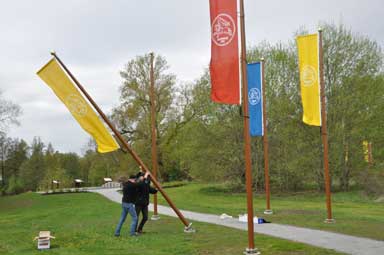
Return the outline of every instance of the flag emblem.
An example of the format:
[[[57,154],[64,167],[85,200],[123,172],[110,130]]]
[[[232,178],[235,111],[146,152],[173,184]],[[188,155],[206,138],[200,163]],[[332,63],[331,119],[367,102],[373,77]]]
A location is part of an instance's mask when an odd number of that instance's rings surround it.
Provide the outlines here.
[[[302,78],[303,85],[308,87],[313,85],[317,80],[317,75],[316,70],[313,66],[307,65],[306,65],[302,68],[301,72],[302,74],[301,78]]]
[[[249,103],[252,105],[258,105],[256,104],[260,103],[261,95],[260,90],[257,88],[253,88],[249,90],[248,97]]]
[[[71,113],[79,117],[83,117],[86,116],[87,112],[87,107],[86,103],[83,98],[79,97],[78,95],[72,94],[66,98],[66,102]]]
[[[216,17],[212,23],[212,37],[211,37],[214,43],[219,46],[225,46],[229,44],[233,39],[235,35],[236,28],[235,23],[233,19],[230,15],[222,13],[217,16]]]

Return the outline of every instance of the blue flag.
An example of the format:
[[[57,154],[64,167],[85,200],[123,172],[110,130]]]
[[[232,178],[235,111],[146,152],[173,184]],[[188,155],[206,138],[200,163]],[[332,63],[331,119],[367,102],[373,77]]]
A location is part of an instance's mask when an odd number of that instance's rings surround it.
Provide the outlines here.
[[[263,98],[262,94],[263,90],[262,85],[262,70],[260,61],[255,63],[247,64],[248,88],[248,95],[250,126],[250,136],[264,136],[263,119]]]

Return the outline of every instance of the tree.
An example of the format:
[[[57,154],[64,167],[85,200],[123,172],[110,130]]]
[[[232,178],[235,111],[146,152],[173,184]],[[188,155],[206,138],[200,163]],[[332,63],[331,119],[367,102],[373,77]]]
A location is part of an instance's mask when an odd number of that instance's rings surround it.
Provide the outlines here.
[[[331,150],[330,166],[333,170],[333,174],[338,178],[341,190],[348,190],[351,176],[353,176],[353,172],[364,168],[363,153],[362,144],[363,140],[378,141],[383,137],[384,132],[374,133],[370,133],[372,124],[374,129],[381,121],[377,118],[380,114],[379,109],[382,109],[383,101],[380,95],[384,95],[384,83],[377,77],[382,76],[383,61],[382,58],[382,52],[377,43],[363,36],[357,35],[342,25],[337,26],[328,24],[324,24],[324,37],[325,71],[325,79],[328,102],[327,106],[330,132],[329,141]]]
[[[36,190],[39,186],[45,176],[46,172],[46,164],[44,156],[44,144],[39,137],[34,137],[31,147],[31,154],[30,158],[21,165],[21,174],[20,174],[25,190]]]
[[[15,104],[10,101],[1,98],[1,90],[0,93],[0,133],[5,132],[9,125],[14,124],[18,125],[19,123],[17,119],[21,114],[21,107]]]
[[[5,135],[5,134],[0,133],[0,155],[1,163],[0,168],[1,166],[1,178],[2,188],[5,187],[7,178],[6,173],[5,161],[8,157],[10,144],[11,142],[9,137],[8,139]]]
[[[79,178],[80,178],[81,168],[79,160],[79,156],[75,153],[63,153],[59,155],[60,166],[64,169],[66,176],[67,176],[72,179]]]
[[[11,194],[19,192],[23,189],[19,187],[20,185],[20,167],[23,162],[27,160],[28,145],[25,141],[17,139],[12,139],[4,135],[0,137],[0,162],[2,182],[2,186],[6,193],[11,193]]]
[[[150,110],[151,104],[149,95],[150,83],[150,55],[148,54],[143,56],[139,56],[129,62],[120,74],[123,79],[123,84],[120,89],[120,105],[113,110],[113,120],[119,128],[125,135],[127,139],[142,156],[143,160],[149,165],[151,152],[151,117]],[[155,126],[157,133],[158,157],[159,172],[162,172],[162,177],[167,179],[166,168],[164,160],[164,152],[165,148],[173,138],[172,132],[176,132],[181,128],[182,124],[176,125],[182,120],[178,120],[179,111],[174,103],[176,98],[175,87],[176,78],[175,75],[167,73],[168,67],[166,60],[161,56],[156,56],[154,62],[155,99],[156,103],[156,117]]]
[[[172,144],[173,152],[178,155],[180,167],[189,176],[195,179],[215,181],[231,180],[234,183],[238,183],[244,180],[244,171],[242,135],[242,119],[240,115],[238,106],[223,105],[213,103],[210,99],[210,80],[207,70],[195,83],[190,89],[190,97],[188,105],[184,107],[183,118],[191,117],[191,120],[187,122],[185,126],[177,135]]]
[[[324,24],[324,50],[329,142],[330,169],[334,179],[341,189],[347,190],[351,179],[359,176],[355,174],[366,166],[363,160],[362,140],[368,139],[376,144],[375,157],[378,162],[382,162],[383,151],[380,146],[383,142],[383,130],[379,127],[383,125],[380,115],[383,111],[383,99],[384,89],[382,69],[382,53],[377,44],[366,38],[354,34],[341,25]],[[266,89],[270,151],[270,167],[271,183],[280,190],[300,190],[316,183],[319,189],[324,189],[322,144],[319,128],[304,125],[301,120],[302,115],[296,45],[293,40],[286,44],[271,45],[265,42],[255,47],[251,47],[248,53],[248,62],[257,61],[263,56],[266,60]],[[184,165],[190,170],[190,174],[196,178],[210,179],[214,177],[224,180],[236,180],[236,176],[242,177],[243,171],[242,144],[242,122],[236,107],[213,104],[209,98],[210,80],[207,72],[194,85],[190,92],[192,96],[187,110],[193,108],[200,110],[178,136],[175,140]],[[261,187],[263,182],[261,140],[253,137],[253,150],[252,154],[256,185]]]

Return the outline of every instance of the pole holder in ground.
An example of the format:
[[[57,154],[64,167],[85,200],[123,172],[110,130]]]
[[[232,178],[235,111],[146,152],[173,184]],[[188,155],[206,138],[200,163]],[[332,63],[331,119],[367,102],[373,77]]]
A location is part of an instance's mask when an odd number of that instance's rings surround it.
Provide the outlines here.
[[[189,224],[189,225],[184,228],[184,232],[187,233],[194,233],[197,231],[193,228],[192,227],[192,223]]]
[[[242,253],[245,255],[259,255],[261,254],[258,250],[257,248],[246,248],[244,252]]]
[[[325,218],[324,223],[331,224],[337,223],[336,222],[336,220],[334,219],[326,219]]]
[[[264,212],[264,214],[268,215],[272,215],[273,214],[273,210],[269,209],[266,209]]]
[[[151,216],[151,220],[156,221],[160,219],[160,217],[157,213],[155,216],[155,214]]]

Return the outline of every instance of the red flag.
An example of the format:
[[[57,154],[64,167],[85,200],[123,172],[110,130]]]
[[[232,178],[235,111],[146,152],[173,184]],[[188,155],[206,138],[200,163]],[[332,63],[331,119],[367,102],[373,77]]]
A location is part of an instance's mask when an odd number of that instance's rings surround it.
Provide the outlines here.
[[[211,60],[210,64],[211,88],[211,99],[216,102],[230,104],[240,104],[239,71],[238,37],[237,28],[237,0],[210,0],[211,35]]]

